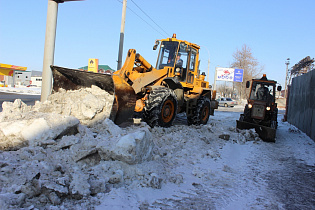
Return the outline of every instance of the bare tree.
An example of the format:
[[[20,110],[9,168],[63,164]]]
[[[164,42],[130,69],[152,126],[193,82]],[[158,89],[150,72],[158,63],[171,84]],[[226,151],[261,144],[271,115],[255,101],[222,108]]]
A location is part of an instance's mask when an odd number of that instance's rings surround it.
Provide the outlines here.
[[[227,85],[225,81],[224,83],[217,86],[217,94],[218,94],[222,97],[233,97],[233,91],[232,87]]]
[[[235,86],[239,93],[240,97],[240,99],[245,98],[243,97],[247,95],[246,86],[245,88],[246,81],[250,80],[253,78],[257,78],[263,69],[263,67],[260,67],[258,62],[256,58],[253,57],[251,50],[252,49],[245,44],[244,43],[241,50],[237,49],[233,54],[234,61],[232,62],[231,67],[234,68],[243,69],[244,71],[243,77],[243,81],[242,83],[238,82],[236,82]]]

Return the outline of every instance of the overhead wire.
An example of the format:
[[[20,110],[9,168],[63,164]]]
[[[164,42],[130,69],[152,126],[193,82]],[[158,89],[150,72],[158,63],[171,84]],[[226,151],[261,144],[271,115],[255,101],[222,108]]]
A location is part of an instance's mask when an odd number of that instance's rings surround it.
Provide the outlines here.
[[[157,32],[163,36],[165,35],[163,34],[155,28],[153,26],[140,16],[134,11],[129,7],[127,5],[127,9],[131,11],[133,13],[148,25]],[[151,18],[138,6],[135,2],[131,0],[147,17],[149,17],[149,19],[157,25],[165,34],[166,35],[168,36],[166,32]],[[122,4],[123,2],[119,0],[116,0]]]
[[[141,11],[149,18],[152,22],[164,32],[167,37],[168,35],[168,33],[154,21],[149,15],[145,12],[132,0],[130,1],[133,2],[140,10]]]

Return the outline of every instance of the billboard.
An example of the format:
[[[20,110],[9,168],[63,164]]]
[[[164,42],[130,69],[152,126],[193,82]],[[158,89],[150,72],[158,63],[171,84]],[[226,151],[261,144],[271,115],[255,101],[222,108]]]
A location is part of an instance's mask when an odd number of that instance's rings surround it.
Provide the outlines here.
[[[216,68],[216,80],[229,81],[233,81],[234,77],[234,68]]]
[[[243,82],[243,69],[235,69],[234,72],[234,82]]]
[[[225,68],[217,67],[216,70],[216,80],[236,82],[242,82],[243,80],[243,69]]]

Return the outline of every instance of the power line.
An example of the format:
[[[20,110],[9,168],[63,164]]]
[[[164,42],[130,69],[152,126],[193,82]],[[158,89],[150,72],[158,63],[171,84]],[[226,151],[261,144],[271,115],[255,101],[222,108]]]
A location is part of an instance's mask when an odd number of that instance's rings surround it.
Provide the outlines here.
[[[128,9],[132,12],[147,24],[153,29],[157,32],[163,36],[165,35],[163,34],[155,28],[149,23],[140,16],[135,12],[127,6],[127,10]],[[122,4],[123,2],[119,0],[116,0]],[[166,35],[168,34],[162,29]],[[154,22],[150,17],[149,18]]]
[[[158,26],[165,34],[166,35],[168,36],[168,33],[154,21],[150,16],[146,13],[132,0],[131,1],[146,15],[156,26]]]

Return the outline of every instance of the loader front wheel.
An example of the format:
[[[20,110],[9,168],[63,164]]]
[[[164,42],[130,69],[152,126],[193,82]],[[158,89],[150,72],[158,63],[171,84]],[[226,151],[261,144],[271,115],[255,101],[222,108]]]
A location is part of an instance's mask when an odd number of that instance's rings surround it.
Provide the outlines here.
[[[192,125],[193,124],[197,125],[202,124],[207,124],[210,114],[210,99],[205,97],[201,97],[198,101],[197,105],[192,116],[187,118],[188,125]]]
[[[145,122],[147,122],[148,125],[152,127],[158,126],[163,127],[167,127],[171,126],[175,118],[177,111],[177,105],[178,103],[174,91],[168,88],[164,87],[157,87],[159,88],[154,88],[149,95],[148,98],[145,103],[145,109],[143,117]]]

